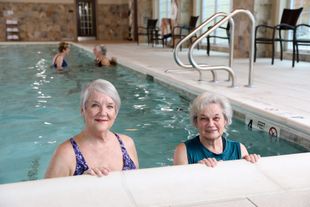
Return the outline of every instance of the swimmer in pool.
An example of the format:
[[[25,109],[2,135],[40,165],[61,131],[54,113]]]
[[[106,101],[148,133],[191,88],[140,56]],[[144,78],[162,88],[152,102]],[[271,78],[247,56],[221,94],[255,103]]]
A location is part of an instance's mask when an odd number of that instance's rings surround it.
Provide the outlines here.
[[[95,63],[98,67],[107,66],[116,65],[117,63],[115,56],[114,58],[113,56],[110,60],[107,56],[107,50],[105,46],[103,45],[97,45],[93,48],[93,52],[95,56]]]
[[[60,42],[59,45],[58,49],[58,53],[54,56],[52,63],[52,65],[56,70],[58,72],[63,72],[68,66],[68,64],[66,60],[65,61],[65,57],[69,54],[70,50],[69,44],[66,42]]]

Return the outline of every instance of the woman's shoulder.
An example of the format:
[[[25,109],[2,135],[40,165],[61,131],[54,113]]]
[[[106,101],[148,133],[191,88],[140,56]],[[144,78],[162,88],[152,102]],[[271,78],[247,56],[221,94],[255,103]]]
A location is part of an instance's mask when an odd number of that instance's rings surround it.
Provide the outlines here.
[[[55,155],[56,155],[63,158],[67,158],[74,154],[73,148],[71,142],[69,138],[68,140],[67,140],[62,143],[56,148]]]
[[[55,61],[56,57],[58,59],[59,58],[63,58],[61,54],[60,53],[56,53],[53,58]]]
[[[190,145],[195,144],[200,142],[199,139],[199,135],[197,135],[189,139],[184,142],[185,145]]]
[[[240,142],[235,140],[230,137],[223,137],[228,144],[238,145],[242,145],[241,144]]]
[[[129,142],[133,142],[133,138],[130,137],[130,136],[123,134],[121,134],[117,133],[117,134],[122,141]]]
[[[130,137],[130,136],[123,134],[119,134],[117,133],[118,136],[125,145],[126,147],[130,147],[135,145],[134,142],[133,138]]]

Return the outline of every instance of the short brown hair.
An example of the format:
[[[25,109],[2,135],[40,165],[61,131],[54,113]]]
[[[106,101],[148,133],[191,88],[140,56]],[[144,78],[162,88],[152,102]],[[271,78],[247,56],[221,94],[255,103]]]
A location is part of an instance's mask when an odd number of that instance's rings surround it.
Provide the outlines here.
[[[60,42],[59,44],[58,51],[61,52],[62,52],[69,47],[69,43],[65,42]]]

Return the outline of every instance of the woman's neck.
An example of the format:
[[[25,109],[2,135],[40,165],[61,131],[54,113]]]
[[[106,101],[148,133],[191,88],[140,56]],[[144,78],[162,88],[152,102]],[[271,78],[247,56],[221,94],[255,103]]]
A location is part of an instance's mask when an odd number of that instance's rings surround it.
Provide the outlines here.
[[[109,130],[104,132],[99,133],[95,133],[87,129],[83,129],[85,130],[81,133],[82,137],[86,138],[90,140],[97,141],[101,141],[106,142],[108,138],[110,133],[112,133]]]
[[[59,55],[63,57],[67,56],[65,55],[67,54],[63,51],[64,52],[60,52]]]
[[[219,154],[223,152],[223,144],[222,137],[216,138],[218,139],[212,139],[212,140],[200,137],[200,141],[204,147],[205,147],[210,151],[214,153]]]

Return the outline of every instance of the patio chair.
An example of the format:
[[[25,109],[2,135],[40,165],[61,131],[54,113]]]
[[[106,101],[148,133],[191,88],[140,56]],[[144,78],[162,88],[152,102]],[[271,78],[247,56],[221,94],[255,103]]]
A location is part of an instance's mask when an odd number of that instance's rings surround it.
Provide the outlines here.
[[[180,40],[182,39],[186,36],[192,31],[196,28],[196,25],[199,18],[199,16],[191,16],[190,20],[188,25],[176,26],[173,29],[172,35],[173,43],[173,47],[175,47],[177,38],[178,39]],[[190,40],[191,44],[193,41],[193,40],[197,38],[196,34],[195,37],[194,35]],[[179,48],[182,49],[182,47]],[[199,44],[198,47],[199,49]]]
[[[205,38],[207,38],[207,54],[209,57],[210,53],[210,38],[212,38],[227,39],[228,41],[228,45],[230,45],[230,23],[228,22],[226,27],[219,26],[218,29],[226,30],[225,31],[226,36],[225,34],[225,36],[215,35],[209,35]],[[208,27],[208,30],[212,28],[213,27]]]
[[[156,25],[158,20],[159,19],[148,19],[147,21],[147,25],[146,27],[140,26],[138,28],[138,34],[137,43],[139,46],[139,36],[145,36],[147,37],[147,41],[149,45],[152,41],[152,36],[156,29],[158,29]]]
[[[296,48],[297,58],[297,62],[299,62],[299,46],[310,46],[310,25],[306,24],[300,24],[296,26]]]
[[[282,15],[281,19],[280,24],[276,25],[277,26],[260,25],[256,26],[255,31],[255,41],[254,58],[254,62],[256,61],[257,45],[258,44],[271,44],[272,46],[272,64],[274,64],[275,42],[280,42],[280,59],[282,62],[283,58],[283,47],[282,43],[285,42],[292,42],[293,44],[293,48],[292,65],[294,68],[295,56],[295,43],[296,25],[299,17],[303,9],[303,7],[302,7],[298,9],[284,9]],[[268,30],[272,32],[272,36],[270,37],[258,37],[257,34],[261,29],[265,29],[265,34],[267,30]],[[291,39],[287,38],[290,36],[285,37],[287,36],[282,33],[285,32],[289,32],[287,31],[291,31],[293,35]],[[276,32],[278,32],[279,37],[277,39],[276,36]]]

